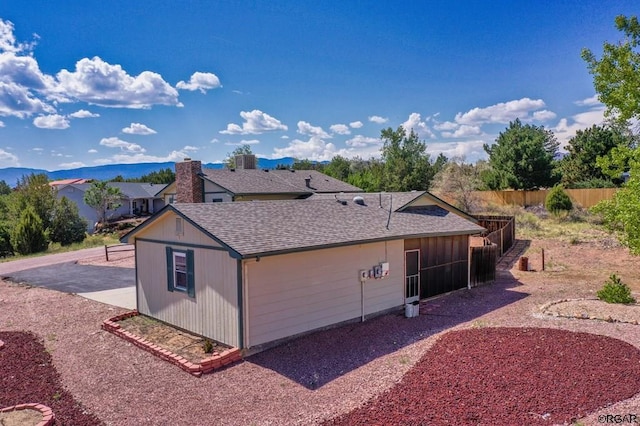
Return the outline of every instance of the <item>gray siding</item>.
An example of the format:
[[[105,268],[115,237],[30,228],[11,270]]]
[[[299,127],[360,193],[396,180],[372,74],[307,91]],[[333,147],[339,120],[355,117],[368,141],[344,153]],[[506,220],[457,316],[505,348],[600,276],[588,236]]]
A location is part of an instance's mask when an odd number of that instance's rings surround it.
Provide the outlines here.
[[[404,303],[404,274],[403,241],[399,240],[289,254],[261,258],[259,262],[252,260],[244,261],[244,293],[246,310],[245,325],[247,339],[245,343],[249,347],[258,345],[359,317],[362,313],[361,284],[359,280],[359,270],[368,269],[385,260],[390,263],[390,275],[384,279],[368,279],[364,285],[364,308],[367,315],[400,306]]]

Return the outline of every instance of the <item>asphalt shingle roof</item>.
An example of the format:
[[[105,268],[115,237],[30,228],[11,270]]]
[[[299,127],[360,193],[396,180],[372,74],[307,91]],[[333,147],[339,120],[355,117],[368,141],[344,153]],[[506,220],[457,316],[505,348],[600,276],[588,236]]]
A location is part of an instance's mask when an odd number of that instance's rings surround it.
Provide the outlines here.
[[[354,186],[336,179],[314,170],[271,170],[249,169],[203,169],[202,171],[205,178],[213,182],[235,194],[274,194],[283,193],[310,194],[316,192],[362,192],[360,188]],[[306,186],[305,178],[311,177],[310,188]]]
[[[359,205],[349,200],[345,204],[329,199],[319,200],[294,200],[215,203],[174,204],[168,207],[174,209],[240,255],[246,257],[292,251],[412,237],[480,233],[485,229],[438,206],[428,206],[401,212],[389,212],[388,208],[380,208],[378,204]]]
[[[158,193],[168,185],[164,184],[139,183],[125,182],[109,182],[108,186],[118,187],[125,196],[130,199],[151,198],[155,198]],[[85,192],[92,184],[72,184],[73,187]]]

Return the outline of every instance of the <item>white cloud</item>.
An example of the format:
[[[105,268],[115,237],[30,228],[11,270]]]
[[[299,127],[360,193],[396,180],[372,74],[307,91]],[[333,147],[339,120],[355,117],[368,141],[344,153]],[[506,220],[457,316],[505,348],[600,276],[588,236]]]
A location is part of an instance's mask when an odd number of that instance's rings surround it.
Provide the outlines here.
[[[352,138],[346,141],[346,145],[354,148],[363,147],[371,145],[381,145],[382,141],[378,138],[371,137],[367,137],[362,135],[357,135]]]
[[[283,135],[282,134],[281,139],[289,139],[291,138],[287,135]]]
[[[458,157],[467,159],[469,161],[474,162],[481,158],[485,158],[486,156],[483,146],[485,142],[481,140],[473,140],[475,141],[470,141],[446,143],[433,143],[427,144],[427,151],[432,157],[436,157],[441,153],[450,158]]]
[[[412,130],[421,138],[427,137],[431,138],[435,137],[432,131],[429,127],[426,122],[421,120],[421,115],[418,113],[411,113],[408,119],[402,125],[402,126],[408,134]]]
[[[215,138],[212,138],[210,141],[210,143],[218,143],[220,142],[219,139]]]
[[[20,165],[18,159],[18,157],[13,154],[2,149],[0,149],[0,166],[3,167],[18,166]]]
[[[34,147],[36,148],[32,148],[31,151],[37,152],[41,152],[45,150],[44,149],[39,147]]]
[[[226,130],[220,131],[221,134],[261,134],[269,131],[288,130],[288,127],[275,118],[259,110],[255,110],[251,111],[244,111],[240,112],[240,116],[246,121],[242,123],[242,126],[234,123],[229,123]]]
[[[348,126],[343,124],[335,124],[330,126],[330,130],[335,133],[337,134],[344,135],[348,135],[351,133]]]
[[[134,123],[132,122],[129,127],[122,128],[122,132],[128,134],[143,135],[147,135],[156,134],[157,132],[143,124],[139,123]]]
[[[14,25],[11,21],[0,19],[0,52],[7,52],[18,53],[24,51],[28,51],[32,49],[35,43],[35,41],[31,43],[18,43],[15,37],[14,32]],[[36,35],[33,37],[37,39]]]
[[[104,138],[100,141],[100,145],[105,146],[111,148],[119,148],[123,151],[133,153],[143,153],[147,151],[144,148],[137,144],[128,142],[120,139],[116,137],[111,137],[107,138]]]
[[[33,123],[36,127],[46,129],[56,129],[60,130],[69,128],[70,126],[69,120],[64,116],[56,114],[44,116],[39,116],[34,119]]]
[[[369,116],[368,119],[371,123],[372,122],[379,124],[383,124],[387,122],[388,122],[388,118],[385,118],[380,116],[372,115],[374,116]]]
[[[12,82],[8,83],[0,81],[0,116],[14,116],[20,118],[24,118],[36,113],[55,113],[55,108],[41,100],[33,96],[27,88]]]
[[[194,152],[199,150],[200,148],[198,147],[187,145],[182,148],[182,151],[189,152]]]
[[[569,118],[564,118],[560,119],[556,126],[550,128],[555,134],[556,138],[560,143],[561,147],[565,147],[570,139],[575,135],[577,130],[583,130],[594,125],[600,125],[605,121],[604,116],[605,107],[601,107],[593,108],[588,111],[576,114]]]
[[[178,92],[158,74],[150,71],[144,71],[137,76],[132,77],[119,65],[111,65],[95,55],[92,59],[84,58],[76,63],[75,71],[71,72],[65,69],[58,72],[57,79],[59,84],[57,90],[60,95],[66,97],[67,101],[76,100],[106,107],[115,107],[139,109],[144,108],[149,108],[154,105],[160,105],[183,106],[178,100]]]
[[[535,120],[543,122],[551,120],[555,118],[556,118],[556,114],[554,112],[546,110],[539,110],[541,111],[537,111],[533,112],[532,117]]]
[[[319,161],[331,160],[334,156],[338,154],[335,145],[331,143],[327,143],[320,138],[316,137],[311,137],[308,141],[304,141],[297,139],[292,140],[287,147],[281,148],[274,148],[273,158],[291,157]]]
[[[529,98],[523,98],[518,100],[514,100],[504,103],[500,103],[483,108],[474,108],[464,113],[458,113],[455,117],[455,121],[460,124],[476,125],[486,123],[499,123],[503,124],[515,120],[516,118],[527,119],[530,112],[538,110],[545,107],[545,103],[542,99],[533,100]]]
[[[90,149],[86,152],[92,154],[99,152],[95,149]]]
[[[253,139],[249,140],[242,140],[238,142],[233,142],[229,141],[225,142],[225,145],[230,146],[235,146],[252,145],[256,145],[260,143],[260,141],[256,139]]]
[[[360,121],[353,121],[355,122],[350,122],[349,125],[352,128],[356,129],[361,128],[363,127],[363,123]]]
[[[0,128],[5,127],[5,123],[2,121],[0,121]]]
[[[297,132],[304,135],[321,138],[331,138],[331,136],[327,133],[319,126],[313,126],[309,123],[304,121],[299,121],[297,124],[298,129]]]
[[[182,151],[173,151],[165,156],[157,156],[140,153],[132,154],[118,154],[108,158],[98,159],[93,162],[96,164],[126,164],[150,162],[157,162],[180,161],[186,157],[188,157],[188,154]]]
[[[463,124],[457,129],[453,132],[447,132],[449,131],[442,132],[442,136],[446,138],[463,138],[465,137],[481,135],[482,133],[481,129],[477,126],[472,126]]]
[[[589,107],[594,106],[598,106],[602,105],[602,104],[599,99],[597,94],[596,94],[591,97],[581,100],[575,101],[574,103],[579,106],[585,106]]]
[[[221,87],[220,80],[215,74],[211,73],[195,72],[191,77],[188,83],[183,81],[178,82],[176,86],[179,89],[188,90],[193,91],[198,90],[202,93],[206,93],[207,90],[213,89]]]
[[[449,131],[458,129],[460,125],[458,123],[447,121],[443,122],[439,122],[433,125],[434,129],[435,129],[439,131]]]
[[[70,169],[84,167],[85,165],[84,163],[80,162],[70,162],[68,163],[63,163],[59,164],[60,169]]]
[[[69,117],[74,118],[93,118],[100,117],[100,114],[94,113],[90,113],[92,112],[82,109],[79,110],[73,113],[69,114]]]

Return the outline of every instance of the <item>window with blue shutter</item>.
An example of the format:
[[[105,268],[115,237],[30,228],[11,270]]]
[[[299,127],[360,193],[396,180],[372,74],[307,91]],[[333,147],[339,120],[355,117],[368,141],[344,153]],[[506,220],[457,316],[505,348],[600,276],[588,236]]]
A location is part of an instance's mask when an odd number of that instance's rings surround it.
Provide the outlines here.
[[[167,246],[166,250],[167,266],[167,275],[168,291],[175,291],[186,292],[189,297],[195,298],[194,260],[194,250],[177,250]]]

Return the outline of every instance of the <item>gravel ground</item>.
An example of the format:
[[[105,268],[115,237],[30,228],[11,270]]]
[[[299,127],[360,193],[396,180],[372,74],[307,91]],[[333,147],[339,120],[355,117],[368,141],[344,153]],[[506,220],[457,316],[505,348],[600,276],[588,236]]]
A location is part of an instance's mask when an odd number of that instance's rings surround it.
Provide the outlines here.
[[[5,346],[0,352],[0,401],[0,407],[5,407],[28,403],[38,403],[43,404],[51,408],[56,416],[55,425],[62,425],[87,426],[100,425],[100,421],[80,405],[69,392],[65,391],[59,380],[59,376],[51,362],[51,357],[37,337],[28,332],[0,332],[0,340],[5,341]],[[43,419],[42,414],[38,413],[39,420]],[[0,424],[4,424],[0,419]]]
[[[396,315],[389,315],[368,321],[310,335],[253,356],[242,362],[213,374],[195,378],[99,328],[101,321],[124,311],[97,302],[49,290],[0,282],[0,331],[31,331],[42,338],[65,387],[72,395],[107,425],[151,424],[156,425],[242,424],[279,425],[320,423],[358,408],[401,381],[405,375],[429,350],[444,332],[459,329],[497,327],[539,327],[585,332],[616,338],[640,348],[640,325],[553,317],[540,312],[541,305],[561,299],[593,297],[610,273],[617,272],[636,290],[640,269],[640,260],[631,257],[621,248],[606,249],[585,244],[572,246],[550,241],[533,242],[527,254],[535,265],[537,251],[544,244],[548,262],[553,262],[556,272],[522,272],[513,270],[501,272],[495,284],[452,294],[428,301],[425,315],[409,319]],[[600,414],[640,413],[640,394],[590,414],[580,422],[585,425],[596,425]],[[622,344],[613,342],[612,351]]]
[[[518,424],[535,425],[566,424],[598,408],[632,396],[640,391],[640,349],[612,338],[590,334],[540,328],[480,328],[447,332],[404,377],[401,382],[362,407],[327,423],[331,425],[382,425],[415,424],[443,425],[450,424],[501,425]],[[618,349],[614,352],[609,349],[614,346]]]

